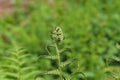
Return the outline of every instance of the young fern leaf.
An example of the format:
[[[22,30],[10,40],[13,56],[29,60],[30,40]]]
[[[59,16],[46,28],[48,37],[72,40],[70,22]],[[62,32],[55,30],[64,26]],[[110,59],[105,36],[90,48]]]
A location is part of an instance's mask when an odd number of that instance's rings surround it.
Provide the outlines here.
[[[72,79],[71,75],[64,73],[63,76],[64,80],[72,80]]]
[[[71,62],[71,60],[67,60],[69,61],[61,62],[61,65],[59,66],[64,67],[70,64]]]
[[[56,47],[53,45],[48,46],[50,45],[46,45],[45,49],[46,49],[47,52],[50,56],[51,52],[49,50],[50,47]]]
[[[43,55],[45,56],[41,56],[41,58],[50,59],[51,60],[55,60],[59,58],[55,55]]]
[[[77,71],[77,72],[72,73],[71,76],[72,76],[71,79],[74,79],[74,77],[78,77],[80,74],[82,76],[83,80],[87,80],[87,79],[84,73],[82,72]]]
[[[3,65],[0,65],[0,67],[3,71],[4,76],[3,79],[4,80],[33,80],[34,78],[35,73],[33,75],[34,70],[35,71],[35,67],[33,65],[29,65],[32,63],[28,60],[28,57],[32,56],[31,55],[27,53],[25,53],[25,50],[21,48],[17,47],[14,48],[16,49],[12,49],[14,50],[9,52],[11,53],[7,56],[4,56],[3,59],[5,61]]]
[[[59,75],[60,73],[58,69],[54,70],[53,70],[45,72],[44,74],[56,75]]]
[[[46,46],[46,51],[47,51],[49,55],[48,56],[46,55],[41,57],[44,58],[52,60],[56,60],[58,65],[57,67],[58,69],[50,71],[48,71],[45,73],[43,74],[50,74],[55,75],[59,75],[59,80],[63,80],[62,75],[62,69],[61,65],[62,67],[61,63],[60,52],[58,48],[58,46],[63,40],[63,36],[64,38],[62,31],[60,27],[56,27],[51,33],[51,37],[53,41],[53,45],[51,46]],[[51,53],[49,49],[51,48],[49,47],[54,47],[56,52],[56,55],[51,55]]]
[[[64,40],[64,36],[62,32],[62,29],[60,27],[56,27],[56,28],[52,30],[51,34],[51,38],[53,42],[52,46],[46,46],[46,51],[47,51],[49,55],[40,56],[40,58],[50,59],[51,60],[55,60],[55,61],[57,64],[57,69],[45,72],[43,72],[43,74],[38,75],[40,76],[44,74],[57,75],[60,77],[56,77],[60,80],[75,80],[72,78],[73,74],[69,73],[68,75],[68,72],[64,72],[63,70],[64,68],[62,67],[65,67],[71,63],[71,62],[75,60],[75,58],[73,59],[67,60],[63,62],[62,62],[61,58],[62,60],[61,56],[62,54],[60,53],[64,53],[66,51],[72,51],[67,48],[68,49],[59,49],[59,45],[62,44],[63,40]],[[49,47],[54,47],[55,49],[55,54],[53,55],[51,54],[52,50],[50,51],[51,48]]]

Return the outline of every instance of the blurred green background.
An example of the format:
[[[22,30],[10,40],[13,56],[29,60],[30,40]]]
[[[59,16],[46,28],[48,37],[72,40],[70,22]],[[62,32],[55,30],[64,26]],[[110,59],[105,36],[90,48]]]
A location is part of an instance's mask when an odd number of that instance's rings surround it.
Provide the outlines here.
[[[80,59],[78,60],[80,71],[84,73],[85,73],[86,76],[88,80],[116,80],[111,76],[107,76],[105,72],[108,70],[108,71],[112,71],[116,73],[116,74],[120,76],[120,60],[115,60],[120,58],[119,50],[116,47],[116,43],[120,41],[120,0],[36,0],[31,2],[23,9],[21,9],[22,4],[17,4],[12,12],[1,17],[0,18],[0,55],[5,55],[6,50],[7,50],[12,47],[13,43],[21,46],[28,50],[33,56],[33,57],[37,58],[39,55],[46,54],[45,46],[50,43],[51,39],[50,38],[50,32],[54,27],[59,26],[62,28],[65,38],[64,42],[63,47],[70,48],[71,50],[72,51],[62,54],[68,58],[77,57]],[[46,70],[50,68],[55,65],[51,65],[49,61],[45,60],[42,60],[37,63],[36,67],[40,70]],[[77,67],[77,63],[74,63],[74,65],[70,67],[71,72],[72,71]],[[109,59],[110,59],[108,63],[109,67],[110,68],[106,67],[107,61]],[[47,79],[45,80],[51,80],[49,79],[45,78]]]

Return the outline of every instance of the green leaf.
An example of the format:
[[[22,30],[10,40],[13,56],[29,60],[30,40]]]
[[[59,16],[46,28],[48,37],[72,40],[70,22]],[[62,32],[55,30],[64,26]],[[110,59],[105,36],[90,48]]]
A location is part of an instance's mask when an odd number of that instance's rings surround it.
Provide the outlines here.
[[[30,54],[23,54],[25,55],[21,55],[20,58],[21,59],[25,58],[30,56]]]
[[[10,57],[3,57],[4,60],[9,61],[15,63],[19,64],[17,63],[19,63],[18,59]]]
[[[46,55],[44,56],[40,56],[43,58],[54,60],[58,59],[57,55],[51,56]]]
[[[46,80],[43,78],[37,77],[39,78],[34,79],[37,80]]]
[[[5,75],[10,76],[16,78],[18,78],[19,75],[17,73],[9,72],[5,72]]]
[[[63,76],[64,80],[72,80],[72,76],[66,73],[63,73]]]
[[[61,62],[61,65],[59,66],[64,67],[71,63],[71,60],[67,60],[69,61]]]
[[[55,75],[59,75],[60,73],[58,69],[54,70],[53,70],[45,72],[44,74],[48,74]]]
[[[18,70],[19,68],[19,67],[15,65],[11,65],[7,64],[5,65],[0,65],[1,68],[10,69]]]
[[[35,69],[35,67],[29,66],[27,67],[21,68],[22,73],[23,72],[28,71],[32,69]]]

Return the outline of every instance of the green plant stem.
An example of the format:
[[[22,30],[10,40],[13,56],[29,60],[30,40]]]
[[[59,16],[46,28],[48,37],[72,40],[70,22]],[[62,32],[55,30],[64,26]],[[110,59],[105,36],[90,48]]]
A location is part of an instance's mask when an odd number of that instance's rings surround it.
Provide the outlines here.
[[[55,42],[55,46],[58,59],[58,69],[60,73],[59,75],[60,79],[61,80],[62,80],[62,73],[61,64],[60,53],[58,47],[58,46]]]
[[[18,64],[18,71],[17,69],[18,73],[18,77],[17,80],[21,80],[21,72],[20,74],[21,70],[20,63],[19,63]],[[18,62],[21,62],[20,61],[19,57],[20,53],[18,52],[19,50],[20,49],[16,49],[16,55]]]

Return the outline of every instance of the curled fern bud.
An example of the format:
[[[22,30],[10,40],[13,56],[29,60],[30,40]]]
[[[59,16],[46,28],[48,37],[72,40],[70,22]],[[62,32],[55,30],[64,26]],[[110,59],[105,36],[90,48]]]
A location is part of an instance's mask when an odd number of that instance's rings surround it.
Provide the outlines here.
[[[64,40],[64,36],[61,28],[60,27],[56,27],[56,28],[52,30],[51,35],[52,40],[56,42],[56,43],[60,43]]]

